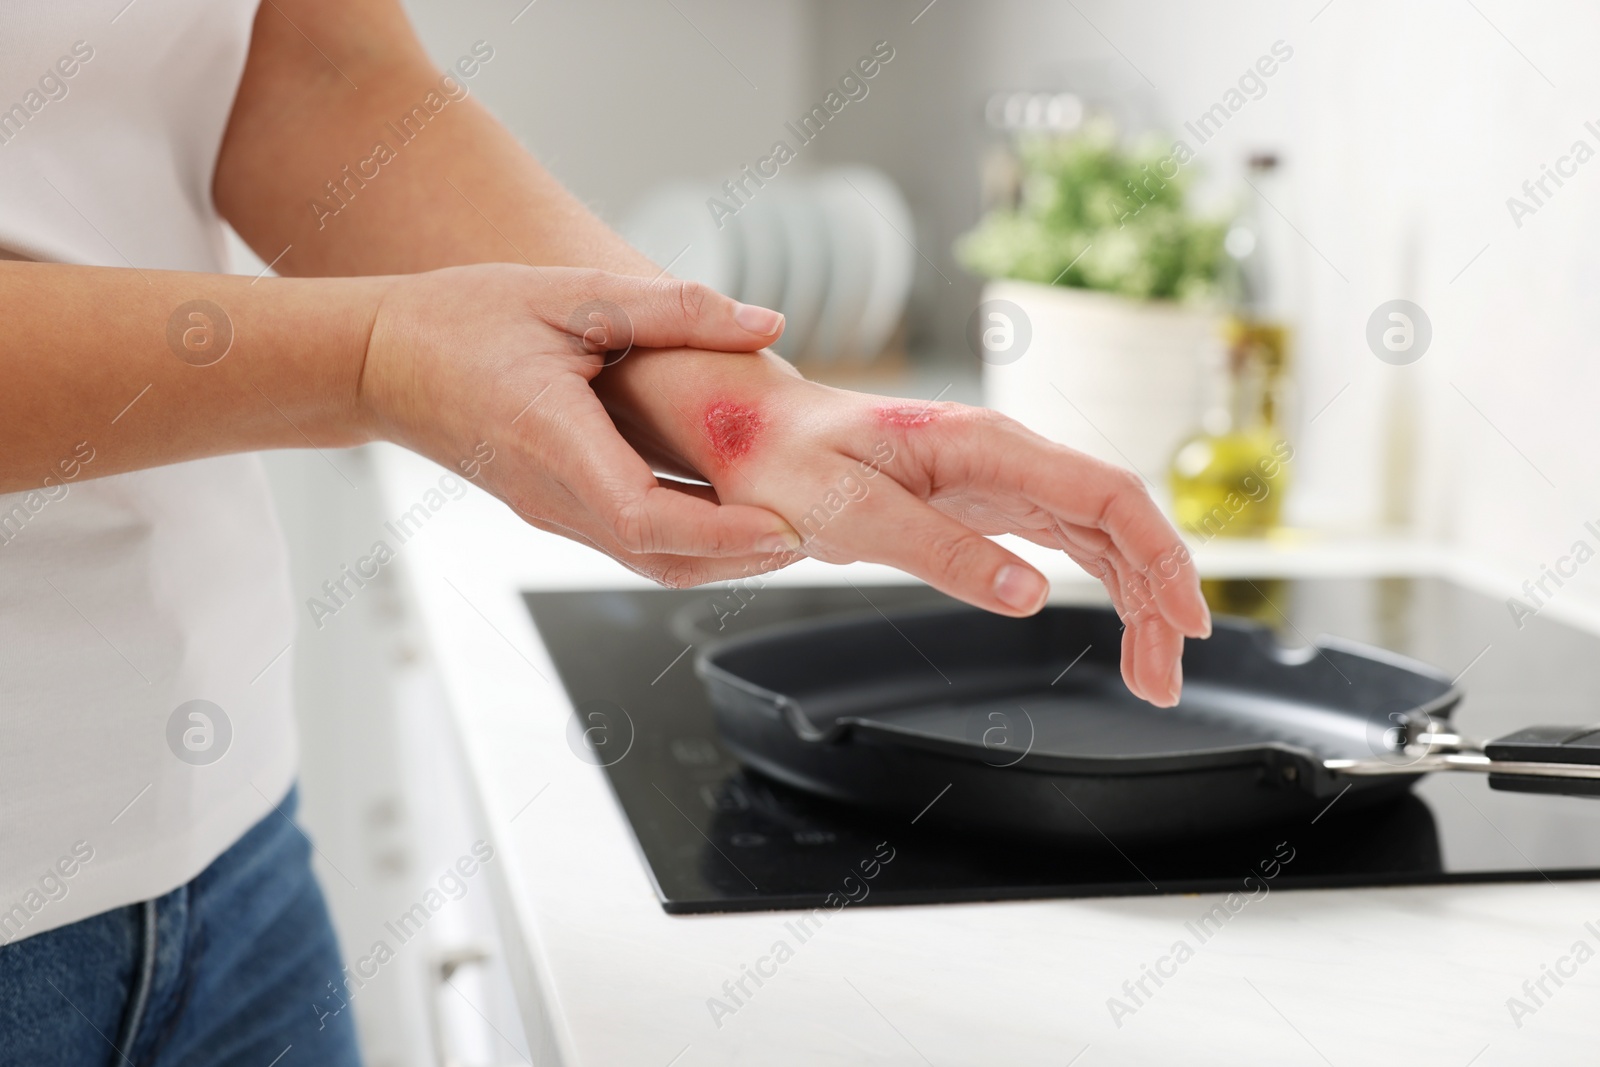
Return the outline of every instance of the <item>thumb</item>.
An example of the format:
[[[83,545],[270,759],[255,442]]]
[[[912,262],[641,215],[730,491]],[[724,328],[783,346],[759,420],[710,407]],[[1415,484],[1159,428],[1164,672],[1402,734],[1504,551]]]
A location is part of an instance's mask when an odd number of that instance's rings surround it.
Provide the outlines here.
[[[654,280],[599,271],[573,270],[568,285],[572,313],[551,323],[574,334],[596,351],[632,348],[690,347],[718,351],[754,351],[774,343],[784,330],[784,316],[773,310],[738,302],[703,284],[662,276]]]

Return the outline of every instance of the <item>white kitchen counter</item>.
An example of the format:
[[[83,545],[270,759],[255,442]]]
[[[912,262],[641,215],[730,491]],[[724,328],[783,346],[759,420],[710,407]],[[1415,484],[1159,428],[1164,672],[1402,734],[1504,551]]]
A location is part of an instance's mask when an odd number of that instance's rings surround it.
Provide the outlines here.
[[[1600,893],[1593,882],[1277,892],[1248,905],[1204,945],[1188,929],[1219,897],[1181,896],[843,909],[802,945],[784,928],[794,912],[669,917],[656,900],[645,866],[601,769],[575,758],[565,738],[571,710],[519,595],[522,590],[647,585],[597,553],[525,526],[498,502],[475,489],[439,507],[397,553],[438,668],[494,847],[508,952],[538,1064],[640,1065],[925,1063],[943,1065],[1255,1064],[1424,1064],[1593,1063],[1600,1054],[1600,962],[1586,962],[1537,1012],[1514,1024],[1505,1002],[1582,940],[1600,950]],[[1221,545],[1200,555],[1206,573],[1350,574],[1441,571],[1487,589],[1499,579],[1437,553],[1397,543],[1306,544],[1276,547]],[[381,447],[375,456],[388,520],[422,502],[443,471],[398,449]],[[782,938],[795,953],[719,1028],[706,1004]],[[1182,938],[1196,951],[1134,1013],[1114,1022],[1107,1003]],[[905,580],[880,567],[832,568],[807,561],[770,580],[798,584]],[[1026,553],[1058,581],[1085,581],[1070,564],[1030,548]],[[659,671],[667,664],[631,664],[619,648],[619,669]],[[1563,615],[1596,626],[1583,609],[1566,606]]]

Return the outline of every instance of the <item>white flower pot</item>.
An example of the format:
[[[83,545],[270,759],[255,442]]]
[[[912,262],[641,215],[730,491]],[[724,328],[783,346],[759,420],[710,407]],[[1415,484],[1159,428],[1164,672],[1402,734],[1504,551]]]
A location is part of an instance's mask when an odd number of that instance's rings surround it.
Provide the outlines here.
[[[1046,437],[1140,473],[1162,499],[1167,495],[1167,469],[1178,446],[1198,429],[1206,370],[1222,345],[1222,317],[1216,312],[1157,302],[1140,302],[1112,294],[1002,279],[985,286],[984,301],[1008,301],[1022,311],[1031,339],[1020,355],[986,358],[982,370],[985,403]]]

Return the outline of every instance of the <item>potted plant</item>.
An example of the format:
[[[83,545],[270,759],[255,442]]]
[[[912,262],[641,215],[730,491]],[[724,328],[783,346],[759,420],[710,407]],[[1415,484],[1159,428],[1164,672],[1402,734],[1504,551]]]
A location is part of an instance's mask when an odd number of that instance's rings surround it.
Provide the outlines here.
[[[970,270],[991,279],[969,326],[969,339],[982,357],[985,403],[1058,441],[1138,470],[1152,486],[1163,486],[1171,456],[1197,423],[1208,353],[1219,345],[1221,316],[1216,297],[1224,275],[1227,220],[1201,216],[1187,203],[1192,154],[1185,144],[1150,139],[1125,146],[1109,121],[1095,121],[1070,136],[1032,139],[1019,143],[1020,183],[1016,205],[992,211],[956,243],[957,258]]]

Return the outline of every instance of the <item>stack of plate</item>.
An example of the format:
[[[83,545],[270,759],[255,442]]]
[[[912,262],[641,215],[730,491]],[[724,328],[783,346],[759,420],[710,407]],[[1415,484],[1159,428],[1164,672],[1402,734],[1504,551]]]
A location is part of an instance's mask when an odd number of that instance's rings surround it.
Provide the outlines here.
[[[673,183],[647,196],[622,229],[629,241],[677,277],[702,282],[740,301],[775,308],[787,316],[786,331],[776,347],[786,358],[811,363],[870,362],[884,350],[901,320],[913,281],[915,254],[910,209],[891,179],[876,169],[857,166],[827,170],[812,178],[782,173],[737,205],[721,189],[696,183]],[[732,216],[712,209],[718,203],[739,209]]]

